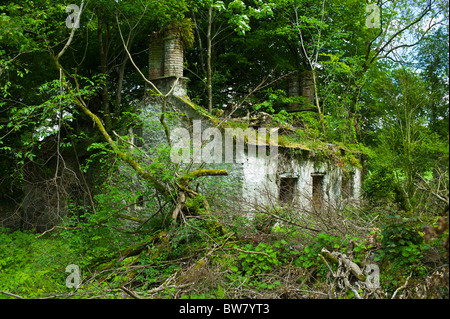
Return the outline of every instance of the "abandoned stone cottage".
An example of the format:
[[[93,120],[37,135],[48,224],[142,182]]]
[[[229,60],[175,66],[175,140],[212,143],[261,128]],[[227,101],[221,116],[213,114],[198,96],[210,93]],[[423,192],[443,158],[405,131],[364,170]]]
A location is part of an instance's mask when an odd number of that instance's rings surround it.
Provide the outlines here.
[[[206,148],[209,156],[218,156],[213,160],[202,157],[198,164],[205,160],[210,168],[226,168],[229,174],[225,177],[214,177],[216,183],[223,185],[232,185],[226,193],[233,194],[251,206],[255,204],[263,205],[275,200],[283,204],[295,204],[300,211],[352,203],[357,204],[361,193],[362,173],[361,166],[338,165],[331,159],[319,158],[317,150],[312,149],[300,143],[279,141],[277,137],[282,137],[286,129],[275,128],[260,117],[250,119],[216,118],[191,101],[187,95],[188,79],[183,77],[183,51],[180,38],[173,34],[161,36],[154,35],[150,46],[149,69],[149,78],[163,94],[173,90],[168,100],[168,111],[177,115],[167,122],[171,132],[172,146],[176,141],[173,133],[178,130],[185,131],[188,138],[187,144],[194,148],[194,155],[187,160],[196,162],[195,153],[195,142],[200,143]],[[314,104],[314,94],[311,73],[304,72],[299,75],[288,77],[287,89],[289,96],[303,96],[310,104]],[[160,129],[139,127],[134,131],[138,135],[136,141],[141,148],[168,142],[161,126]],[[161,100],[150,95],[145,98],[141,111],[145,123],[156,123],[160,118],[162,106]],[[242,136],[242,131],[246,128],[255,131],[265,127],[268,134],[264,141],[256,138],[251,142],[247,135]],[[333,145],[327,145],[328,150],[343,156],[347,151]],[[212,154],[206,144],[218,142]],[[298,105],[292,104],[287,106],[289,111],[295,111]],[[229,150],[230,140],[232,144],[231,155],[225,153]],[[239,141],[245,145],[239,148]],[[241,132],[237,127],[244,127]]]
[[[249,119],[231,119],[225,120],[211,115],[190,101],[187,92],[188,79],[183,76],[183,48],[181,40],[175,33],[169,31],[163,34],[152,34],[150,41],[149,66],[149,78],[162,93],[172,92],[167,98],[167,111],[175,115],[167,117],[166,121],[171,133],[181,128],[189,132],[189,136],[194,136],[196,127],[203,134],[203,142],[211,137],[204,134],[210,129],[217,127],[222,134],[215,141],[220,140],[222,159],[226,158],[225,149],[228,141],[236,142],[232,147],[231,161],[218,161],[206,164],[212,168],[227,168],[228,176],[214,177],[213,183],[228,188],[224,191],[252,207],[276,201],[282,204],[295,204],[298,212],[323,209],[325,207],[358,202],[361,193],[362,167],[338,165],[330,159],[319,158],[317,150],[296,142],[285,142],[281,143],[281,139],[272,139],[272,136],[280,138],[285,134],[282,129],[272,127],[258,118],[255,124]],[[67,209],[67,204],[59,194],[58,185],[46,182],[46,187],[42,186],[44,177],[29,175],[30,179],[25,181],[24,186],[23,216],[31,218],[28,223],[44,230],[61,221]],[[135,126],[131,133],[135,136],[134,145],[146,149],[162,143],[168,143],[163,127],[155,125],[159,120],[163,107],[162,98],[148,93],[139,106],[143,124]],[[290,77],[288,83],[288,91],[291,96],[302,95],[313,104],[313,94],[310,76],[306,73],[298,77]],[[234,129],[230,140],[228,128],[236,127],[236,123],[254,130],[265,128],[270,132],[270,141],[255,140],[255,144],[247,137],[243,136],[242,147],[238,148],[239,136]],[[83,177],[76,163],[65,163],[62,173],[58,174],[66,185],[66,189],[79,188],[79,182]],[[343,154],[347,151],[332,145],[328,145],[329,149],[338,154]],[[49,220],[56,210],[58,218]],[[288,108],[295,111],[296,105],[289,105]],[[42,199],[51,196],[47,202]]]
[[[306,211],[321,209],[326,206],[336,206],[346,204],[357,204],[362,182],[362,167],[339,166],[332,159],[319,158],[317,151],[299,143],[278,141],[277,137],[282,137],[282,130],[267,127],[261,122],[256,126],[247,129],[235,128],[233,120],[229,120],[222,123],[222,119],[211,116],[190,101],[183,86],[187,81],[179,81],[174,77],[163,77],[158,79],[153,79],[154,83],[166,93],[170,89],[170,85],[175,85],[174,94],[169,98],[168,111],[178,115],[166,120],[171,132],[172,151],[178,152],[178,145],[187,146],[187,152],[181,148],[181,153],[188,154],[186,164],[192,162],[198,165],[204,161],[208,163],[206,168],[225,168],[228,172],[228,176],[212,177],[212,182],[230,187],[223,193],[230,194],[252,207],[264,205],[277,201],[282,204],[295,204],[298,209]],[[159,143],[167,143],[166,135],[162,127],[150,127],[138,127],[135,143],[143,148],[150,148]],[[156,99],[148,98],[140,111],[146,123],[156,123],[160,117],[161,103]],[[245,132],[260,132],[261,128],[266,128],[263,140],[259,140],[259,135],[252,140]],[[195,157],[195,144],[202,144],[201,156]],[[340,155],[347,152],[332,145],[327,146]],[[186,131],[187,141],[177,139],[182,131]],[[230,141],[232,146],[228,148]]]

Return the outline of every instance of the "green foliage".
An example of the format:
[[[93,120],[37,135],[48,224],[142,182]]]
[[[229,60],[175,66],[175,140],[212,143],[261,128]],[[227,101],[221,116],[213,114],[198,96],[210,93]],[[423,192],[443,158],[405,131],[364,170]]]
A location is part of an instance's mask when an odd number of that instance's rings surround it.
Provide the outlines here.
[[[381,199],[386,194],[388,200],[393,198],[392,194],[396,194],[394,200],[405,210],[419,211],[421,203],[420,199],[421,193],[416,191],[416,179],[418,175],[422,176],[440,168],[445,170],[448,165],[448,137],[440,137],[428,124],[429,105],[432,101],[427,89],[428,83],[421,78],[412,70],[405,68],[386,70],[378,75],[373,84],[369,87],[373,95],[371,103],[374,110],[381,118],[376,126],[376,143],[373,147],[375,151],[369,164],[370,173],[369,178],[365,185],[370,194]]]
[[[423,262],[423,256],[431,247],[425,243],[420,235],[420,222],[418,218],[399,212],[394,211],[386,217],[385,223],[381,228],[382,232],[381,249],[374,260],[380,265],[380,280],[382,285],[389,291],[401,284],[411,272],[414,278],[419,278],[427,274],[428,268]]]
[[[306,146],[314,150],[317,160],[331,160],[343,170],[359,164],[356,154],[371,154],[363,189],[371,203],[381,206],[397,204],[410,213],[435,214],[424,193],[448,195],[448,155],[448,25],[425,34],[429,18],[442,16],[440,2],[400,0],[383,4],[382,25],[390,28],[372,29],[366,27],[366,1],[330,0],[324,6],[309,0],[244,1],[240,0],[86,1],[81,24],[61,61],[67,74],[65,88],[52,58],[63,48],[71,32],[66,26],[66,4],[53,0],[3,1],[0,7],[0,197],[2,207],[12,211],[22,206],[25,167],[30,162],[43,167],[42,172],[51,177],[56,176],[46,165],[49,159],[41,155],[47,151],[51,159],[73,149],[84,177],[91,176],[95,187],[89,195],[93,207],[80,205],[76,199],[68,201],[68,218],[62,231],[52,238],[37,238],[28,232],[0,233],[0,289],[27,297],[37,297],[56,292],[66,292],[64,266],[74,262],[84,267],[111,265],[117,268],[101,286],[121,285],[134,278],[146,289],[159,285],[181,268],[176,260],[194,259],[222,238],[224,232],[217,217],[183,216],[183,224],[171,223],[173,193],[161,195],[155,189],[155,183],[138,182],[134,171],[125,167],[86,116],[74,107],[79,97],[105,124],[108,132],[125,135],[132,126],[140,124],[153,131],[159,124],[135,113],[145,91],[142,79],[130,62],[119,34],[119,27],[135,63],[147,74],[149,34],[173,27],[184,40],[191,98],[201,101],[206,91],[205,37],[210,26],[213,97],[218,110],[231,102],[240,106],[234,115],[262,112],[271,113],[274,126],[299,129],[289,135],[280,135],[280,146]],[[354,260],[362,262],[369,247],[367,242],[320,233],[298,252],[290,250],[286,242],[234,243],[236,252],[228,259],[218,256],[230,284],[260,290],[279,289],[280,281],[266,282],[260,278],[288,265],[325,273],[329,270],[318,257],[322,248],[345,252],[349,241],[356,241]],[[417,277],[427,272],[421,258],[429,250],[420,237],[420,219],[409,216],[383,215],[382,246],[377,258],[383,265],[382,282],[392,289],[403,283],[410,270]],[[178,170],[170,160],[168,146],[129,150],[128,135],[118,139],[118,148],[139,161],[145,170],[164,185],[175,186]],[[287,97],[287,75],[300,73],[316,69],[317,105],[309,105],[304,97]],[[240,235],[252,235],[258,231],[270,233],[275,221],[260,214],[253,223],[237,217],[230,228]],[[408,62],[415,62],[414,69],[382,61],[393,56],[395,45],[407,49],[410,43],[403,42],[406,34],[422,38]],[[187,197],[185,210],[206,213],[204,199],[214,202],[214,196],[222,196],[216,181],[205,183],[201,186],[215,195]],[[168,236],[147,247],[138,255],[118,261],[116,257],[125,249],[145,242],[162,231]],[[189,297],[227,297],[225,283],[215,284],[209,290]],[[285,107],[293,102],[310,111],[290,114]],[[55,148],[45,149],[53,136],[57,142]],[[344,156],[334,149],[329,144],[348,150]],[[424,192],[416,185],[426,176]],[[141,266],[139,271],[131,271],[132,264]],[[247,128],[249,123],[243,122],[235,125]]]
[[[244,251],[240,250],[239,257],[241,264],[243,272],[248,275],[266,273],[272,271],[273,267],[277,266],[280,262],[278,259],[278,252],[274,250],[272,246],[264,243],[260,243],[255,247],[250,244],[245,245],[243,248]]]
[[[259,213],[255,215],[254,220],[254,227],[259,231],[265,233],[271,233],[272,229],[276,222],[275,218],[268,214],[260,213]]]
[[[363,184],[363,188],[367,197],[374,201],[382,201],[385,203],[393,202],[396,198],[396,193],[398,193],[398,188],[396,184],[395,179],[394,172],[390,171],[387,167],[381,167],[370,172],[364,180]]]
[[[314,268],[318,269],[318,271],[323,273],[327,271],[328,269],[321,260],[320,255],[322,248],[334,251],[339,251],[340,249],[344,249],[343,246],[344,241],[341,238],[330,235],[326,233],[319,233],[316,240],[312,243],[302,249],[301,255],[295,262],[296,265],[306,268]]]
[[[69,292],[65,286],[65,280],[68,274],[65,271],[65,267],[73,262],[71,252],[66,244],[60,241],[52,239],[36,239],[36,235],[29,232],[24,232],[18,231],[10,233],[5,229],[0,230],[0,290],[12,293],[25,298],[32,298],[43,297],[47,294],[51,294],[56,292],[63,293]],[[0,295],[0,298],[5,298],[5,295]]]
[[[386,224],[382,228],[382,243],[383,253],[378,256],[378,259],[385,258],[392,260],[396,260],[396,264],[400,267],[413,265],[419,261],[422,256],[422,251],[430,246],[425,245],[423,239],[419,234],[419,226],[417,218],[404,216],[400,213],[392,212],[395,214],[386,216]]]

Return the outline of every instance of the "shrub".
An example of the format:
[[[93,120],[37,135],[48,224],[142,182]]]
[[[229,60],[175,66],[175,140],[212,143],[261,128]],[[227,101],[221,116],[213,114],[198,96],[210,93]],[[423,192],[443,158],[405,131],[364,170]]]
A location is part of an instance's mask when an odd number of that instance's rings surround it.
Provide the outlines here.
[[[280,263],[278,259],[278,252],[274,250],[272,246],[268,244],[263,243],[259,243],[256,247],[250,244],[245,245],[240,251],[239,255],[239,259],[241,263],[243,271],[248,275],[265,273],[272,271],[273,267],[278,266]]]
[[[418,218],[409,216],[404,216],[400,213],[394,212],[394,214],[387,216],[387,220],[383,226],[381,226],[382,231],[381,250],[374,260],[380,262],[380,276],[381,284],[389,291],[394,289],[405,282],[406,278],[412,273],[414,278],[420,277],[426,275],[428,269],[422,261],[424,254],[431,247],[424,243],[423,239],[420,235],[420,224]]]
[[[419,235],[420,228],[417,217],[404,217],[399,214],[395,214],[387,216],[387,223],[383,226],[381,226],[382,232],[382,238],[381,243],[383,251],[377,259],[386,258],[396,261],[399,266],[407,266],[415,264],[423,256],[421,251],[430,247],[424,243],[423,238]]]
[[[298,266],[306,268],[316,267],[318,271],[323,273],[329,269],[322,262],[319,255],[323,247],[329,250],[343,250],[343,243],[346,241],[341,238],[325,233],[319,233],[316,239],[312,241],[312,243],[303,248],[301,256],[294,262]]]
[[[68,275],[65,271],[65,267],[73,262],[70,259],[70,252],[65,244],[60,241],[53,239],[45,239],[41,238],[37,239],[35,235],[30,232],[25,232],[17,231],[12,233],[8,233],[4,229],[0,231],[0,290],[16,294],[25,298],[34,298],[58,292],[67,292],[65,285],[65,279]],[[0,299],[6,296],[0,295]]]

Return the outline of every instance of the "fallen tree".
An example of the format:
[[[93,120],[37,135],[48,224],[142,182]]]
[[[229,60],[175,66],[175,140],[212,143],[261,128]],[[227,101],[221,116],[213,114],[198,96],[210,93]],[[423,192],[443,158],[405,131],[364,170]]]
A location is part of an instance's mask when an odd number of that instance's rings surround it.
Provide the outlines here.
[[[380,299],[380,296],[377,291],[379,287],[379,274],[370,272],[374,270],[373,265],[368,264],[362,269],[345,254],[338,252],[331,252],[324,248],[323,248],[319,256],[323,262],[327,265],[334,279],[328,294],[331,299],[339,298],[341,295],[349,290],[353,292],[355,298],[359,299],[368,298],[373,298]],[[337,270],[334,271],[328,262],[337,265]]]

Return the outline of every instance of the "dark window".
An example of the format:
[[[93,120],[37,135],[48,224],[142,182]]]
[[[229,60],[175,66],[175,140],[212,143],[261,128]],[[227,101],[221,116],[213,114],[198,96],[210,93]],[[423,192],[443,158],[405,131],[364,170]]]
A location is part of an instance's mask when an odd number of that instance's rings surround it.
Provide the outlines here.
[[[135,212],[141,212],[143,210],[145,201],[144,198],[144,196],[140,195],[142,196],[138,196],[134,205],[134,208]]]
[[[312,173],[313,182],[312,199],[313,209],[316,211],[320,211],[322,207],[323,203],[323,186],[324,174],[322,173],[314,173],[313,175]]]
[[[354,175],[353,173],[349,173],[342,176],[341,195],[343,199],[347,199],[353,197],[354,189]]]
[[[143,145],[143,127],[141,126],[137,126],[133,128],[134,138],[134,145],[138,147],[142,147]]]
[[[139,196],[136,204],[138,205],[136,206],[140,206],[143,207],[144,205],[144,196],[142,195],[140,196]]]
[[[280,194],[279,198],[281,203],[284,204],[290,204],[293,202],[295,195],[295,191],[298,179],[296,178],[281,178],[280,181]]]

